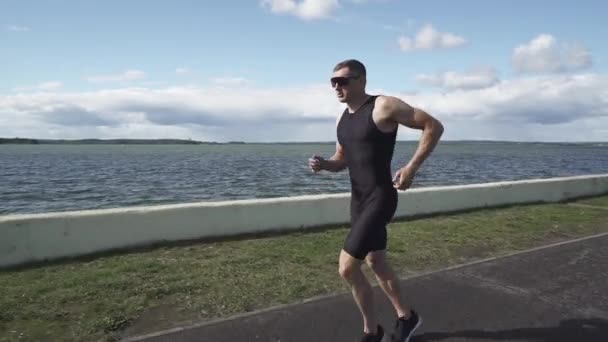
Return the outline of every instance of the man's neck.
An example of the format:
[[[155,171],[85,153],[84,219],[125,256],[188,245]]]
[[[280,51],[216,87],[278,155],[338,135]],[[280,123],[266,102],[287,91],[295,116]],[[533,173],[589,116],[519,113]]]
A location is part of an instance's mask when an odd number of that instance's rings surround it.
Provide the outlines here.
[[[363,93],[363,94],[348,102],[347,101],[347,106],[350,113],[354,113],[355,112],[366,102],[369,97],[368,93]]]

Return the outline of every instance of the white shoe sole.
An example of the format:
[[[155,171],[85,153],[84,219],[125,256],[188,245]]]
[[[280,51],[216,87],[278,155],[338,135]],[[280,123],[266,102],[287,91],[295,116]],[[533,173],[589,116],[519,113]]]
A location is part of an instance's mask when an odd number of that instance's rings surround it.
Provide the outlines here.
[[[404,342],[409,342],[415,331],[419,328],[423,321],[421,316],[419,314],[418,318],[419,318],[417,323],[415,327],[412,330],[408,336],[405,340]]]

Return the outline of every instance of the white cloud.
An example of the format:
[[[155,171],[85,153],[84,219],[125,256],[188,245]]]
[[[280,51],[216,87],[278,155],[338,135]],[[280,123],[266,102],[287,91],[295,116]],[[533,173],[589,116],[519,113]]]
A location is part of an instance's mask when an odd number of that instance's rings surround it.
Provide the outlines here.
[[[580,75],[560,75],[529,77],[512,80],[502,81],[490,87],[473,90],[462,90],[440,93],[431,93],[411,96],[415,102],[428,109],[443,116],[467,118],[489,122],[507,122],[519,124],[537,123],[547,125],[572,122],[585,118],[608,118],[608,76],[593,74],[582,74]]]
[[[276,14],[282,14],[293,15],[305,20],[309,20],[329,18],[333,13],[333,12],[339,8],[339,0],[262,0],[260,3],[262,7],[271,9],[269,10]]]
[[[433,74],[420,74],[416,76],[416,80],[418,83],[448,89],[473,89],[489,87],[499,82],[496,70],[489,68],[481,68],[465,72],[450,71],[444,72],[440,72]]]
[[[580,45],[558,45],[557,40],[552,35],[546,34],[541,34],[528,43],[516,47],[513,52],[512,59],[512,63],[517,72],[528,73],[558,72],[577,70],[588,68],[592,65],[591,53],[584,47]]]
[[[178,67],[180,68],[176,68],[175,73],[178,75],[182,75],[187,74],[191,71],[187,68],[183,67]]]
[[[88,92],[28,93],[0,96],[0,136],[43,138],[85,138],[133,137],[146,138],[172,137],[222,141],[234,140],[257,141],[326,141],[335,139],[335,117],[343,111],[343,105],[336,100],[331,88],[324,84],[295,87],[265,88],[250,83],[247,87],[229,87],[214,85],[203,87],[169,87],[161,89],[137,88],[123,88]],[[563,141],[608,140],[608,76],[593,74],[568,75],[558,74],[505,80],[481,89],[461,89],[415,94],[393,93],[373,90],[369,92],[396,95],[413,105],[424,109],[446,123],[446,139],[556,140]],[[402,127],[399,138],[418,139],[420,132]]]
[[[12,90],[19,92],[26,91],[35,91],[39,90],[44,91],[49,91],[56,90],[62,87],[64,83],[57,81],[50,81],[48,82],[43,82],[35,86],[23,87],[17,87]]]
[[[71,122],[83,126],[89,120],[92,127],[101,123],[105,126],[131,122],[123,113],[142,113],[145,122],[170,126],[190,125],[228,127],[247,126],[251,124],[278,123],[285,124],[303,122],[332,122],[336,112],[340,110],[339,102],[332,100],[331,88],[325,85],[286,89],[264,89],[216,86],[206,87],[177,87],[158,90],[143,88],[125,88],[82,93],[69,93],[51,94],[47,93],[23,94],[0,97],[0,114],[34,116],[44,122],[61,123],[69,127]],[[312,103],[311,98],[321,99],[321,103]],[[136,116],[140,124],[142,116]]]
[[[129,82],[143,79],[147,76],[143,71],[137,70],[127,70],[119,74],[114,74],[100,75],[90,76],[86,78],[89,82],[96,83],[119,82]]]
[[[221,86],[242,86],[249,85],[253,83],[252,81],[242,77],[220,77],[211,79],[211,83]]]
[[[7,28],[8,31],[17,32],[26,32],[30,30],[30,28],[26,26],[12,25],[7,26]]]
[[[466,44],[466,40],[462,37],[452,33],[437,31],[431,24],[427,24],[418,32],[414,38],[412,38],[405,36],[401,36],[398,41],[401,50],[407,52],[417,50],[424,50],[444,48],[453,48]]]

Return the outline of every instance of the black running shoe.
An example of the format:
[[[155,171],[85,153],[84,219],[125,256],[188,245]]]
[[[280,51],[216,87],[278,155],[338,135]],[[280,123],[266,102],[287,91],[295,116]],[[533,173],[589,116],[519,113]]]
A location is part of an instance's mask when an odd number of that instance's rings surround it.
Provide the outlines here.
[[[394,330],[391,336],[391,342],[409,342],[415,331],[422,323],[422,318],[412,309],[409,319],[400,318],[396,320]]]
[[[383,340],[384,335],[384,331],[381,325],[378,325],[377,331],[376,334],[374,334],[364,333],[359,342],[382,342]]]

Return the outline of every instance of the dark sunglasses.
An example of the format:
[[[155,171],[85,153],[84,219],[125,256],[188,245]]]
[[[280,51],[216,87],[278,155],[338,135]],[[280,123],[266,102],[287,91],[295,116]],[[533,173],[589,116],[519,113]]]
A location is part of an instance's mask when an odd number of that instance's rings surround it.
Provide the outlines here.
[[[343,77],[332,77],[330,80],[332,87],[335,87],[336,85],[341,86],[347,86],[349,83],[351,79],[356,79],[360,77],[358,76],[345,76]]]

